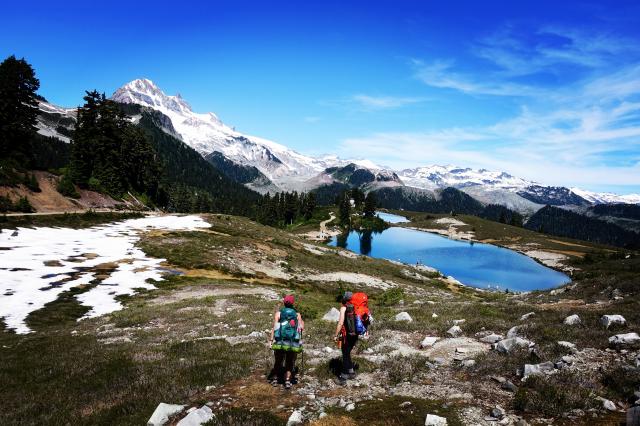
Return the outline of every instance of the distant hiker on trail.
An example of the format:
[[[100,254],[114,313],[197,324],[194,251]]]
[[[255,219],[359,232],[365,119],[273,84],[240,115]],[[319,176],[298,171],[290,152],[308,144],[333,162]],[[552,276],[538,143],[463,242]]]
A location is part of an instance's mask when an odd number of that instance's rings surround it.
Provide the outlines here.
[[[347,380],[355,378],[355,369],[351,357],[351,352],[358,340],[359,336],[368,336],[368,327],[372,320],[368,306],[368,296],[364,293],[354,293],[347,291],[342,298],[342,305],[340,309],[340,315],[334,338],[342,352],[342,371],[339,378],[341,384],[345,384]]]
[[[301,317],[294,307],[295,300],[293,295],[286,295],[283,300],[284,306],[274,314],[274,321],[270,337],[270,343],[274,352],[275,362],[268,379],[274,387],[280,382],[284,381],[284,387],[290,390],[292,383],[292,378],[295,364],[298,353],[302,352],[301,334],[304,329],[304,322]]]

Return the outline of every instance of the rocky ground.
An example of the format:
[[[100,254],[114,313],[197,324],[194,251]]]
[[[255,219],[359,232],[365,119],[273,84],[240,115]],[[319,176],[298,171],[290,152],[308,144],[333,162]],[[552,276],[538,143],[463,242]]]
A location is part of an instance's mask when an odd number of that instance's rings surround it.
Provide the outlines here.
[[[152,420],[152,424],[349,424],[488,424],[619,424],[640,397],[640,339],[637,335],[640,316],[638,295],[640,259],[637,253],[608,251],[587,245],[580,255],[566,257],[566,265],[575,268],[574,283],[555,291],[524,294],[502,294],[471,289],[446,280],[433,270],[363,257],[236,217],[212,215],[205,217],[213,227],[202,231],[148,233],[138,245],[150,256],[164,258],[171,275],[155,289],[121,299],[127,308],[102,317],[76,321],[84,312],[70,293],[29,317],[27,323],[36,332],[22,337],[6,331],[0,337],[2,396],[5,424],[138,424]],[[289,391],[265,383],[271,357],[267,342],[273,314],[282,295],[292,292],[297,296],[297,306],[306,320],[304,361],[299,357],[299,382]],[[370,338],[359,342],[354,357],[359,366],[357,378],[340,387],[333,372],[340,355],[331,338],[335,325],[336,296],[346,289],[367,291],[375,320]],[[536,242],[545,251],[565,244],[541,242],[522,233],[520,243]],[[485,230],[476,225],[476,235],[486,239]],[[450,221],[442,225],[462,227]],[[513,236],[495,234],[501,240]]]

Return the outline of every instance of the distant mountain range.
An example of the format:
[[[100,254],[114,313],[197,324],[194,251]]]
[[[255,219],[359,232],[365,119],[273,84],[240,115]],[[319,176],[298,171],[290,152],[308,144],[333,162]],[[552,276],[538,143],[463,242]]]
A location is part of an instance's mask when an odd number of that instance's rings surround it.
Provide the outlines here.
[[[359,187],[367,191],[386,191],[388,197],[393,192],[393,199],[405,196],[415,200],[423,197],[436,200],[443,189],[451,187],[462,191],[483,205],[500,205],[529,216],[547,205],[573,209],[579,209],[594,205],[619,203],[640,204],[640,194],[621,195],[591,192],[575,188],[546,186],[501,172],[452,166],[433,165],[396,171],[375,164],[367,160],[345,160],[335,156],[313,157],[304,155],[275,142],[259,137],[246,135],[225,124],[213,113],[196,113],[180,95],[168,96],[149,79],[138,79],[125,84],[113,94],[112,99],[123,104],[134,104],[157,111],[161,118],[154,121],[162,130],[193,148],[212,164],[233,180],[261,193],[289,190],[308,191],[326,187],[338,190],[350,187]],[[56,137],[68,143],[75,120],[75,109],[63,108],[41,101],[38,128],[39,134]],[[134,120],[140,120],[140,115],[135,115]]]

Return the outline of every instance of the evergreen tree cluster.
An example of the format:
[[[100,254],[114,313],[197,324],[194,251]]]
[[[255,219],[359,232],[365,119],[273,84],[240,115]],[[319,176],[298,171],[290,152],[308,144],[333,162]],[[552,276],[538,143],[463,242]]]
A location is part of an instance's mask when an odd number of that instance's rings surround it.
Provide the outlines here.
[[[547,205],[534,214],[527,222],[524,227],[528,229],[553,235],[584,240],[596,243],[604,244],[634,249],[640,248],[640,234],[631,230],[627,230],[615,224],[594,218],[589,217],[567,210]]]
[[[307,221],[311,219],[317,206],[316,196],[313,192],[305,193],[299,193],[295,192],[283,192],[277,193],[272,196],[268,193],[258,202],[256,213],[256,219],[261,223],[266,225],[282,227],[301,221]]]
[[[130,191],[140,194],[145,194],[156,200],[162,198],[158,192],[161,166],[158,161],[158,157],[145,133],[131,122],[128,117],[117,104],[96,91],[86,92],[84,106],[78,108],[76,127],[71,145],[71,156],[69,170],[72,180],[80,187],[101,190],[116,198],[120,198]]]

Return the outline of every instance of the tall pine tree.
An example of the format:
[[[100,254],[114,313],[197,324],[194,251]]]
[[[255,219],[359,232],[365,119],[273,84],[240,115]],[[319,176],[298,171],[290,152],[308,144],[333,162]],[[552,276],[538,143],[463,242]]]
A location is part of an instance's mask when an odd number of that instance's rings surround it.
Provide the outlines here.
[[[29,143],[36,130],[35,126],[38,112],[36,93],[40,84],[31,65],[23,59],[18,59],[12,54],[0,64],[0,153],[3,157],[18,153],[27,155],[29,151]]]

